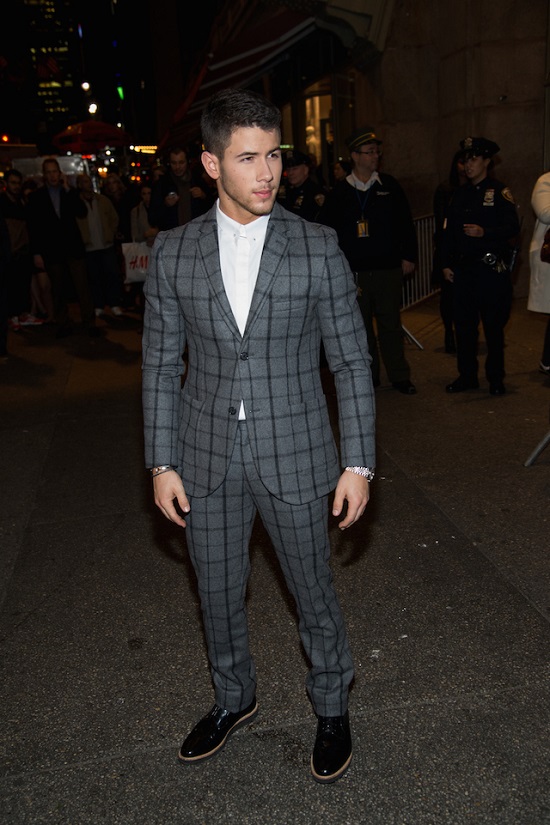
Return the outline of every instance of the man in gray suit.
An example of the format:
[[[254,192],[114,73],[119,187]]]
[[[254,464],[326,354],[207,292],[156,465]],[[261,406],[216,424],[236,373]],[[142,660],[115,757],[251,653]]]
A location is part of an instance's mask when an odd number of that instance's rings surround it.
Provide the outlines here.
[[[248,544],[255,516],[258,511],[272,541],[289,588],[296,602],[301,640],[311,664],[306,684],[318,721],[311,766],[314,779],[322,783],[337,781],[351,762],[352,748],[348,714],[348,689],[353,676],[353,664],[329,566],[328,495],[336,487],[332,511],[343,531],[360,518],[367,504],[374,465],[374,402],[367,342],[352,275],[332,229],[305,221],[275,204],[282,167],[280,144],[280,111],[262,97],[244,90],[227,90],[211,99],[202,116],[203,165],[217,184],[219,200],[208,213],[181,227],[158,234],[145,287],[143,387],[146,461],[153,477],[155,502],[167,518],[186,529],[188,549],[197,576],[216,703],[187,736],[178,755],[183,763],[193,763],[214,755],[238,727],[251,721],[257,712],[255,667],[249,651],[245,599],[249,568]],[[318,365],[321,339],[335,382],[339,407],[340,461],[332,433]],[[183,390],[181,384],[184,346],[188,349],[188,368]]]

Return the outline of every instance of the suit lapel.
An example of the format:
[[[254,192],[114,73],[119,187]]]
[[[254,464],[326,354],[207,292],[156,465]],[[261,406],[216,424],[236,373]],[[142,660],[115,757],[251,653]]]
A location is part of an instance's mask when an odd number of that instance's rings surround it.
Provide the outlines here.
[[[268,227],[257,280],[246,325],[245,336],[248,334],[270,291],[274,279],[287,250],[288,240],[284,232],[284,209],[275,203]],[[210,290],[221,314],[233,334],[241,341],[241,335],[232,312],[225,289],[221,271],[216,217],[216,206],[206,215],[201,235],[198,244],[198,251]]]
[[[198,254],[205,272],[207,283],[217,306],[223,319],[229,327],[234,336],[241,339],[240,333],[231,309],[224,285],[221,271],[217,227],[215,205],[210,212],[206,215],[203,230],[198,242]]]
[[[278,218],[281,207],[275,204],[268,226],[257,280],[246,325],[245,334],[248,334],[270,291],[274,280],[288,246],[288,238],[280,231],[283,222]]]

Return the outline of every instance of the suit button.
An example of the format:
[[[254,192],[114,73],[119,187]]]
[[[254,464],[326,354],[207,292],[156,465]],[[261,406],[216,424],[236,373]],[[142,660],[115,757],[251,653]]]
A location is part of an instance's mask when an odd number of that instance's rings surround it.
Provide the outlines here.
[[[246,352],[242,352],[240,355],[240,359],[244,361],[248,360],[248,353]]]
[[[237,413],[237,409],[236,408],[231,406],[228,411],[230,415],[234,415]]]

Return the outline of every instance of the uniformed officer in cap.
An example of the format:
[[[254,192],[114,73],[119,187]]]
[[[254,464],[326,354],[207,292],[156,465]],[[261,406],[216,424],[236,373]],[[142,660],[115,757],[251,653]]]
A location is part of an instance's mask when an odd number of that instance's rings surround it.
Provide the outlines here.
[[[367,332],[370,353],[373,359],[371,367],[375,387],[380,383],[380,366],[379,349],[389,380],[394,388],[406,395],[416,394],[416,388],[410,379],[410,369],[404,354],[404,345],[400,314],[403,280],[414,273],[417,254],[417,239],[409,205],[403,189],[395,178],[379,171],[382,143],[371,126],[366,126],[355,131],[347,140],[353,167],[351,173],[334,187],[320,216],[321,221],[336,229],[340,245],[356,277],[358,289],[358,300]]]
[[[504,329],[510,315],[512,296],[512,282],[509,268],[513,241],[520,231],[517,211],[512,194],[505,185],[489,176],[488,172],[499,147],[495,142],[482,137],[467,137],[459,143],[464,152],[467,183],[456,190],[449,204],[442,239],[442,261],[444,277],[454,284],[454,312],[457,354],[458,378],[446,387],[447,392],[454,393],[479,388],[477,350],[479,321],[483,326],[487,350],[485,371],[491,395],[505,394],[504,375]]]
[[[286,173],[278,193],[278,202],[288,210],[309,221],[315,221],[325,200],[325,194],[323,188],[309,177],[311,160],[308,155],[296,149],[290,149],[283,152],[283,160]]]

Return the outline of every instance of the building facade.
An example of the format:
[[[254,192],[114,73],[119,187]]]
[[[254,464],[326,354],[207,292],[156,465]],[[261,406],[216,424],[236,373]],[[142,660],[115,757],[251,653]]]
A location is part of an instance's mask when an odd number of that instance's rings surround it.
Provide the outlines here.
[[[313,153],[329,181],[332,161],[346,156],[345,137],[356,125],[373,124],[384,143],[384,167],[402,182],[416,216],[431,213],[433,193],[438,183],[447,177],[452,156],[465,135],[487,135],[501,146],[494,173],[512,188],[522,216],[523,253],[520,258],[516,291],[525,292],[527,248],[533,225],[530,196],[535,180],[550,165],[549,48],[550,0],[449,0],[445,4],[435,0],[296,0],[281,1],[233,0],[221,5],[207,45],[187,79],[170,126],[162,138],[163,145],[197,137],[201,106],[214,90],[235,84],[260,90],[281,106],[283,113],[283,142]]]

